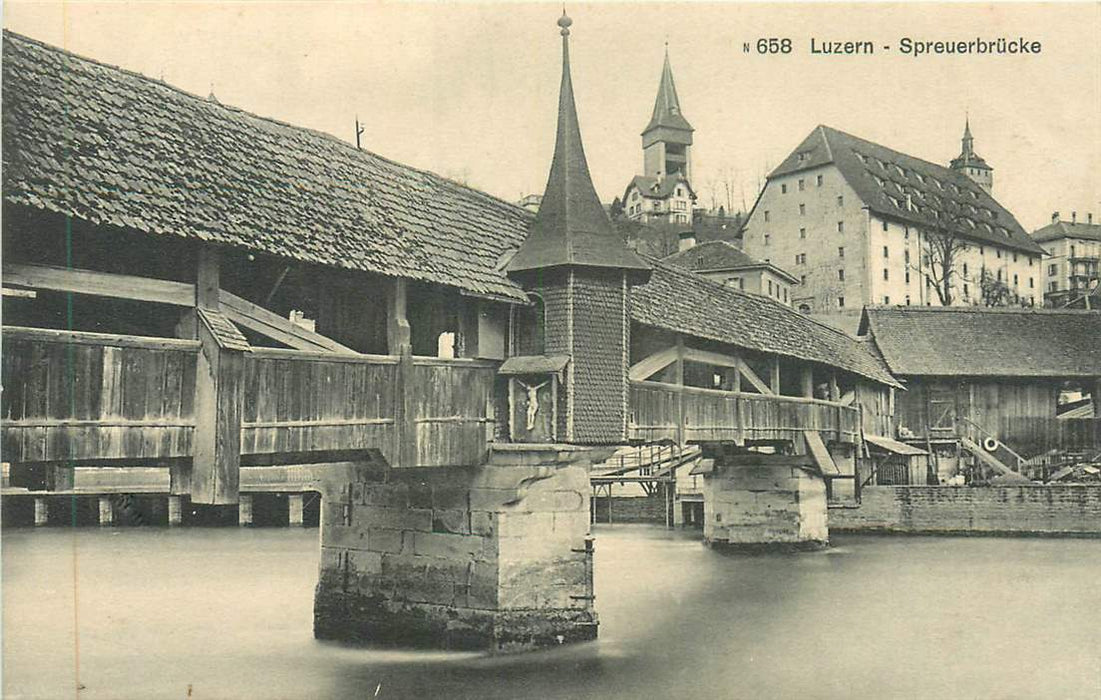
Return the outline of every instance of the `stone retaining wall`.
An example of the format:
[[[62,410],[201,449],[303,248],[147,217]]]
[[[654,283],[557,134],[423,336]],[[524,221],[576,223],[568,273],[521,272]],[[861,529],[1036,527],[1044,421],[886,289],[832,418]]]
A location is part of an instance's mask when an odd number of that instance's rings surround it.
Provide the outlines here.
[[[943,534],[1028,534],[1101,536],[1101,485],[1015,485],[982,487],[920,486],[872,486],[863,488],[860,507],[854,508],[831,508],[828,515],[830,532],[889,532]]]

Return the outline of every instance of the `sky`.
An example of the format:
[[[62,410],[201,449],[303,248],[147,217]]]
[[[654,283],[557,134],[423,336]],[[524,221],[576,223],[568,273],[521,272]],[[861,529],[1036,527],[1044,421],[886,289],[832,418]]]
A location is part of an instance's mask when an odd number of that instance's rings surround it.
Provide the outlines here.
[[[610,202],[642,168],[640,132],[650,118],[667,42],[683,113],[694,126],[693,183],[703,205],[732,203],[734,209],[751,206],[769,170],[779,164],[817,124],[825,124],[927,160],[945,163],[958,153],[965,114],[970,116],[976,151],[994,167],[995,196],[1029,231],[1049,223],[1052,211],[1101,214],[1101,3],[899,4],[570,2],[572,75],[589,166],[600,197]],[[3,6],[5,28],[92,58],[158,78],[204,97],[212,92],[221,102],[353,141],[356,116],[364,124],[363,147],[387,157],[444,175],[512,201],[544,188],[553,148],[561,49],[557,25],[561,3],[225,2],[32,2],[9,0]],[[955,40],[1020,36],[1043,45],[1037,56],[901,56],[900,39]],[[861,39],[874,42],[875,55],[811,55],[810,40],[818,43]],[[763,37],[792,38],[791,54],[758,55],[755,41]]]

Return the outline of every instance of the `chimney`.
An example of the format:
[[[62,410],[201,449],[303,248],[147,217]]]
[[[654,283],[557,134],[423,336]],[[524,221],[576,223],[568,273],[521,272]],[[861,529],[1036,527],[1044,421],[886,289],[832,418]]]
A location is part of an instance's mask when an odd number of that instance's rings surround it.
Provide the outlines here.
[[[1059,213],[1060,212],[1056,211],[1052,213],[1051,223],[1054,224],[1058,223],[1059,219]]]
[[[1076,211],[1072,211],[1072,217],[1071,221],[1072,223],[1076,223]]]
[[[696,246],[696,240],[694,231],[686,231],[679,234],[678,247],[678,252],[682,252]]]

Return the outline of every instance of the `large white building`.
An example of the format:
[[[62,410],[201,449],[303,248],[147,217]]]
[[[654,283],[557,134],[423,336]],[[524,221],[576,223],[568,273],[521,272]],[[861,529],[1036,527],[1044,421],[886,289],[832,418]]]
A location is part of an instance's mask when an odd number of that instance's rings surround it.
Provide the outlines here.
[[[858,310],[865,305],[952,305],[985,303],[983,290],[1001,286],[1011,304],[1038,305],[1043,301],[1041,257],[1044,253],[1009,212],[991,197],[992,168],[975,155],[969,127],[965,132],[963,151],[950,168],[910,156],[826,126],[817,126],[769,176],[745,226],[743,248],[750,256],[782,266],[801,280],[793,293],[793,306],[805,311],[828,314]],[[945,257],[939,252],[947,242],[954,252]],[[946,257],[951,272],[944,275]]]

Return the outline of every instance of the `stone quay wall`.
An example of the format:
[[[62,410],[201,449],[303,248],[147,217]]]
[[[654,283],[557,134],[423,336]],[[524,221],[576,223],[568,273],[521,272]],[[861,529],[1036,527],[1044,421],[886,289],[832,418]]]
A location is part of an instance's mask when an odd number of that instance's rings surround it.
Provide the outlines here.
[[[536,450],[495,453],[486,467],[389,470],[364,474],[323,499],[320,577],[315,596],[315,637],[343,641],[505,651],[595,638],[597,622],[593,600],[589,505],[588,462],[578,462],[578,455]]]
[[[1101,485],[1020,485],[975,487],[961,486],[871,486],[863,488],[859,508],[831,508],[828,513],[830,530],[834,532],[890,532],[924,534],[1023,534],[1101,536]]]

